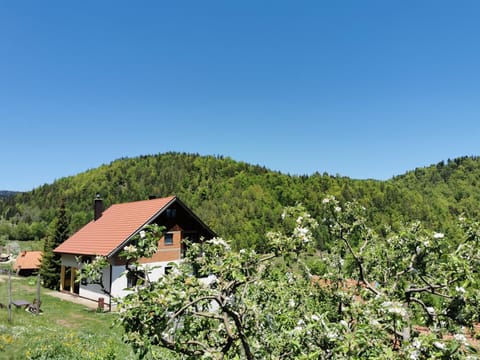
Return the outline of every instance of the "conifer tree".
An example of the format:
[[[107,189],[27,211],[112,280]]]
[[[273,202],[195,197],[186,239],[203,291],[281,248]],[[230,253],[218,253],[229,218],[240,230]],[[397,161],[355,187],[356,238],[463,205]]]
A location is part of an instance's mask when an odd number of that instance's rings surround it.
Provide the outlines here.
[[[44,286],[51,289],[58,289],[59,287],[61,263],[60,255],[55,253],[54,254],[54,249],[68,238],[68,232],[69,222],[66,213],[64,200],[62,200],[56,217],[53,222],[52,230],[45,240],[44,251],[42,258],[40,270],[40,274],[42,278]]]

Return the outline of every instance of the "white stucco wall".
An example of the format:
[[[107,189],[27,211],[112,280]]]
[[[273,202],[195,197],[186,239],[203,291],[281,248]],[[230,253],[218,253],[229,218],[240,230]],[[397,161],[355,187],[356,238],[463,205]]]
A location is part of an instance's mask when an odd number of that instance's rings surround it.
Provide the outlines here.
[[[124,297],[132,291],[127,288],[127,278],[125,272],[125,266],[113,266],[112,287],[112,297]],[[172,262],[178,263],[181,261],[171,261],[141,264],[140,268],[141,268],[147,273],[150,280],[155,281],[165,274],[165,268]]]
[[[112,296],[112,302],[114,297],[124,297],[132,291],[127,288],[127,278],[125,272],[125,266],[108,266],[103,271],[103,282],[105,289],[109,290]],[[96,301],[101,297],[104,298],[105,304],[109,304],[110,300],[110,297],[102,291],[100,285],[92,284],[80,284],[79,291],[79,296]],[[141,268],[148,273],[148,276],[151,281],[155,281],[165,274],[165,269],[171,262],[179,263],[180,259],[176,261],[170,261],[151,263],[141,264]],[[69,267],[81,268],[77,262],[75,255],[63,254],[62,257],[62,265]],[[110,276],[110,269],[112,270],[111,277]],[[112,286],[110,291],[110,280]]]
[[[125,296],[130,292],[124,289],[128,288],[127,287],[127,278],[125,274],[126,269],[125,266],[112,266],[112,295],[115,297],[123,297]]]
[[[111,291],[112,299],[118,297],[122,298],[131,292],[131,290],[127,289],[127,278],[125,272],[125,266],[112,266],[112,286]],[[101,287],[98,285],[87,284],[89,285],[80,285],[79,295],[86,298],[97,301],[99,297],[103,297],[106,304],[110,301],[109,296],[101,291]],[[166,262],[161,262],[145,264],[141,266],[148,274],[151,281],[155,281],[165,274],[165,269],[171,261]],[[107,290],[109,288],[110,274],[110,267],[105,268],[103,273],[104,285]]]
[[[62,254],[61,259],[61,264],[65,266],[72,267],[78,267],[78,264],[75,255],[67,254]]]

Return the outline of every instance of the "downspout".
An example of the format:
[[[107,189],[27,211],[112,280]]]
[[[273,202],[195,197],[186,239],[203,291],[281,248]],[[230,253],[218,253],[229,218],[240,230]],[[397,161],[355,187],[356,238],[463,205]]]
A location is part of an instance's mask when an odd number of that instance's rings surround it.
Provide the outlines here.
[[[110,276],[109,283],[110,283],[109,286],[110,291],[109,298],[109,312],[113,311],[112,310],[112,278],[112,274],[113,268],[111,262],[110,264],[110,273],[109,278]]]

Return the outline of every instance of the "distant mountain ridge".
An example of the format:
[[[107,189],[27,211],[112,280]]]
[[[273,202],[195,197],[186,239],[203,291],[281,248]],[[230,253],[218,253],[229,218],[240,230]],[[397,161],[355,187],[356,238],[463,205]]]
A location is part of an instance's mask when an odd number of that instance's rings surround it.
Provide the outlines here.
[[[20,193],[16,191],[0,190],[0,198],[7,198],[13,196],[14,196],[18,193]]]
[[[152,195],[159,197],[177,195],[218,234],[233,241],[235,247],[255,247],[262,251],[265,232],[280,227],[279,219],[284,207],[301,202],[318,221],[322,222],[321,203],[327,194],[335,195],[341,202],[356,199],[365,206],[369,220],[374,224],[395,226],[401,222],[420,220],[434,230],[454,233],[454,223],[461,213],[474,218],[480,214],[480,159],[476,157],[464,157],[413,170],[385,181],[373,180],[359,180],[319,173],[301,176],[288,175],[259,166],[233,160],[228,157],[169,152],[162,154],[119,159],[100,167],[41,186],[29,192],[19,193],[0,200],[0,216],[13,223],[25,223],[37,228],[47,227],[63,199],[71,219],[70,227],[71,233],[92,219],[92,201],[97,192],[101,194],[107,207],[116,203],[147,199]],[[328,241],[325,228],[320,227],[317,234],[321,245]]]

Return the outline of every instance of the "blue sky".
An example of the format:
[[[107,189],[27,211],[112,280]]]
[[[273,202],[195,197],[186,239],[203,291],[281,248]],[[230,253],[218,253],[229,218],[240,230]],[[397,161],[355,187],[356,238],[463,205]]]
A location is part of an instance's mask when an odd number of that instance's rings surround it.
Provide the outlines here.
[[[0,1],[0,189],[24,191],[108,163],[118,158],[174,151],[221,155],[293,174],[310,174],[316,171],[358,178],[386,179],[413,169],[463,155],[480,155],[480,24],[480,3],[476,1],[357,1],[275,1],[41,1]]]

